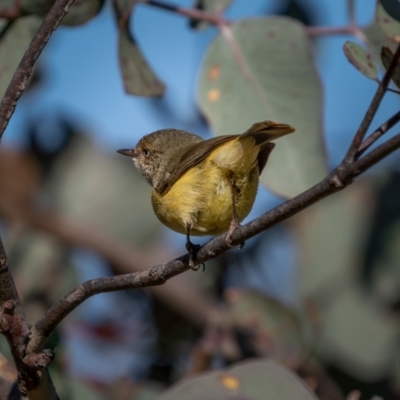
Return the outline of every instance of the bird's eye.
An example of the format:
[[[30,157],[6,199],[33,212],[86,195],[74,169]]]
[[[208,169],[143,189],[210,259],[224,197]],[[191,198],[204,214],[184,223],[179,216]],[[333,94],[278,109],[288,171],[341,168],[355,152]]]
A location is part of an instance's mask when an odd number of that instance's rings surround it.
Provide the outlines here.
[[[143,149],[143,154],[146,158],[147,157],[150,155],[150,151],[147,149]]]

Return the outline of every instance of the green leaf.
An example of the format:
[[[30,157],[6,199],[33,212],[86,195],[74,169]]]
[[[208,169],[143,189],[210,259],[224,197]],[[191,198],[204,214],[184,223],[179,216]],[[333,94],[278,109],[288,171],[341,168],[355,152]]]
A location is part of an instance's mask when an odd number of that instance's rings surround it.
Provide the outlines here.
[[[119,29],[119,57],[120,65],[125,91],[130,94],[150,97],[163,95],[165,91],[165,85],[157,77],[146,60],[129,28],[129,21],[133,8],[138,0],[114,0],[114,7]]]
[[[301,275],[299,282],[299,289],[302,298],[313,298],[319,303],[324,304],[335,295],[354,278],[360,251],[364,238],[364,234],[369,228],[369,219],[368,214],[370,205],[363,200],[372,196],[370,189],[366,184],[356,182],[344,191],[328,198],[303,212],[297,217],[296,232],[300,249],[299,260]]]
[[[321,340],[319,352],[332,363],[356,378],[363,381],[377,381],[387,378],[389,371],[394,368],[397,362],[398,348],[398,339],[400,332],[400,327],[395,316],[390,319],[390,314],[381,309],[372,296],[367,296],[365,292],[357,286],[350,286],[341,290],[340,295],[336,296],[324,313],[325,324]]]
[[[195,8],[208,13],[217,14],[221,14],[230,4],[233,0],[196,0]],[[204,29],[210,26],[210,24],[204,21],[199,20],[195,19],[190,19],[190,27],[200,30]]]
[[[376,65],[373,59],[371,54],[366,51],[363,47],[355,43],[347,40],[343,47],[344,52],[347,58],[352,65],[363,74],[367,77],[374,80],[378,80],[378,73]]]
[[[380,58],[381,48],[384,46],[388,46],[392,48],[396,48],[395,47],[394,43],[387,38],[379,27],[376,22],[372,22],[371,24],[361,29],[366,37],[368,41],[367,45],[376,62],[382,67]]]
[[[18,18],[9,28],[0,41],[0,99],[2,99],[18,65],[27,49],[41,22],[39,18],[35,16],[29,16],[27,17]]]
[[[289,370],[270,360],[259,359],[255,360],[242,362],[225,371],[217,371],[205,374],[179,382],[156,399],[161,400],[195,400],[199,399],[216,400],[240,399],[253,400],[280,400],[284,399],[307,400],[317,400],[317,397],[313,394],[309,388],[299,377]]]
[[[130,33],[128,27],[119,32],[119,54],[120,66],[122,74],[125,91],[130,94],[149,97],[154,96],[160,96],[164,94],[165,90],[165,85],[158,78],[152,70],[150,66],[147,62],[134,38]]]
[[[388,47],[382,47],[381,55],[381,59],[384,66],[386,70],[388,69],[391,63],[394,56],[394,54],[390,48]],[[398,63],[391,78],[400,89],[400,64]]]
[[[357,279],[360,273],[361,261],[361,252],[365,244],[365,234],[370,231],[371,211],[371,203],[364,200],[373,198],[371,185],[371,181],[366,182],[359,181],[344,191],[328,198],[298,216],[296,235],[301,249],[299,269],[302,275],[299,281],[300,297],[312,299],[317,322],[323,337],[316,352],[325,360],[363,381],[378,381],[386,376],[394,365],[394,361],[398,355],[398,340],[400,329],[396,316],[383,306],[384,302],[377,304],[376,299],[383,299],[375,294],[368,295]],[[390,262],[386,253],[383,261],[375,268],[381,274],[387,273]],[[394,274],[390,274],[392,288],[398,295],[398,279]],[[399,266],[398,258],[392,263]],[[394,240],[394,246],[398,247],[398,241]]]
[[[209,47],[200,73],[198,92],[198,102],[203,112],[217,135],[234,134],[244,132],[255,122],[267,120],[290,124],[296,128],[296,132],[278,140],[265,171],[260,180],[275,192],[288,197],[298,194],[316,183],[325,176],[327,171],[322,128],[322,108],[323,102],[321,84],[313,62],[309,40],[301,24],[289,18],[258,18],[243,20],[224,29],[225,37],[220,34]]]
[[[400,22],[390,16],[379,1],[376,8],[375,16],[375,20],[382,31],[389,39],[395,42],[400,42]]]

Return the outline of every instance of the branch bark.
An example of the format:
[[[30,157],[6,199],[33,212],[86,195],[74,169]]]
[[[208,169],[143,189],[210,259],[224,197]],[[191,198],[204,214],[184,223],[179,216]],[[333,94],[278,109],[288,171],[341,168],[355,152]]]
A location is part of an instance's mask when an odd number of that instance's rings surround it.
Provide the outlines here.
[[[0,327],[0,331],[6,338],[10,348],[18,373],[18,387],[22,396],[29,395],[30,399],[41,399],[58,400],[58,396],[56,392],[46,368],[51,361],[54,355],[52,351],[48,350],[37,353],[30,353],[28,356],[26,347],[29,341],[30,333],[30,327],[27,321],[21,305],[20,301],[9,267],[7,258],[1,238],[0,239]]]
[[[18,379],[19,389],[22,395],[28,395],[31,399],[42,398],[56,400],[58,397],[46,368],[51,359],[46,352],[38,354],[30,354],[27,360],[26,346],[29,342],[30,328],[25,318],[8,264],[3,244],[0,237],[0,298],[1,316],[0,329],[2,334],[7,338],[18,372]],[[0,143],[3,134],[15,109],[17,101],[24,91],[36,61],[51,35],[67,12],[74,0],[56,0],[30,44],[15,73],[0,104]]]

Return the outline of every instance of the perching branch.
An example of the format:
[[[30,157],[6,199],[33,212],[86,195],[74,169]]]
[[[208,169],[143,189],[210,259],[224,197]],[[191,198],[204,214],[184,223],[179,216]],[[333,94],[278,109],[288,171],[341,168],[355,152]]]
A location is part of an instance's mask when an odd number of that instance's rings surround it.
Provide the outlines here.
[[[362,158],[350,165],[341,164],[335,169],[322,181],[308,190],[282,204],[245,225],[238,228],[234,233],[232,239],[232,244],[237,245],[291,217],[326,197],[344,189],[359,175],[396,150],[400,148],[400,133],[394,137],[378,147]],[[187,254],[179,258],[152,268],[146,271],[110,277],[99,278],[88,281],[78,286],[51,308],[46,313],[36,324],[33,330],[32,351],[39,351],[47,337],[64,318],[79,305],[88,298],[99,293],[160,285],[164,284],[167,280],[189,269],[188,264],[189,258]],[[224,234],[211,240],[201,247],[196,256],[195,265],[199,265],[216,257],[229,249],[226,243]]]

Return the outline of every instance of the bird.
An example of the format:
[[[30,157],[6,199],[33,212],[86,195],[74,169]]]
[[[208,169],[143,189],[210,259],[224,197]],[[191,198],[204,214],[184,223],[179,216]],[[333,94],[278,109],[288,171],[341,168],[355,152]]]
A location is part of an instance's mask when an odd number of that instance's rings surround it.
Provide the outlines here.
[[[295,131],[291,125],[269,121],[262,121],[254,124],[242,134],[219,136],[206,140],[195,134],[180,129],[162,129],[143,136],[134,148],[117,150],[120,154],[131,157],[137,170],[152,187],[151,200],[154,212],[160,221],[172,230],[186,235],[186,248],[189,253],[189,267],[194,270],[198,270],[199,266],[195,266],[195,257],[199,246],[191,242],[190,236],[218,235],[227,232],[225,239],[227,245],[231,248],[231,238],[235,230],[251,210],[256,197],[260,176],[275,145],[271,141]]]

